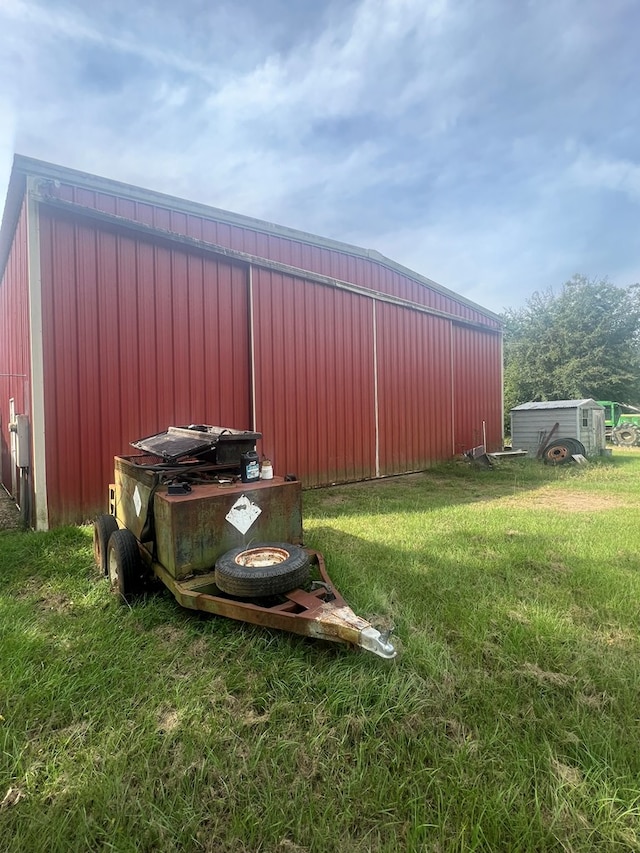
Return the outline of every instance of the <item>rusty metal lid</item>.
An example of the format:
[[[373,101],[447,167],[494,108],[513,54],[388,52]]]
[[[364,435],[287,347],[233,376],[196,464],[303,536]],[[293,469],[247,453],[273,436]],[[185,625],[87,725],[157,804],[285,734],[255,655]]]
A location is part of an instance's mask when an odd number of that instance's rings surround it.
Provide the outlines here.
[[[169,427],[166,431],[131,442],[131,446],[160,457],[169,463],[192,456],[199,456],[214,449],[218,442],[239,441],[250,441],[254,443],[262,437],[261,433],[214,426],[198,425],[191,427]]]

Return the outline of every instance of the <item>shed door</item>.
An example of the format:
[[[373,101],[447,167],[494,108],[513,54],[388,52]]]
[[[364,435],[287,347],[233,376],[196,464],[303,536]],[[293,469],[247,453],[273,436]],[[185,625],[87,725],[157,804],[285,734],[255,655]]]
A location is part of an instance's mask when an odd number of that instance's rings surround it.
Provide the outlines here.
[[[592,419],[592,426],[594,439],[595,443],[593,449],[596,453],[605,447],[606,438],[605,437],[605,410],[591,409]]]

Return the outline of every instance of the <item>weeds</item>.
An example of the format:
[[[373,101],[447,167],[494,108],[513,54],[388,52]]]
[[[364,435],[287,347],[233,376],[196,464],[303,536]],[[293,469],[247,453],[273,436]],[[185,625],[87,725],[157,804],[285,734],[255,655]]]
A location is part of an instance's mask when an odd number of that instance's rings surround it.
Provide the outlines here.
[[[638,625],[640,593],[640,454],[616,452],[614,459],[584,467],[551,468],[516,460],[489,472],[453,464],[421,475],[305,493],[306,543],[324,553],[334,580],[358,613],[394,623],[404,653],[392,665],[362,653],[182,610],[166,592],[128,609],[120,606],[92,565],[90,529],[75,528],[44,534],[9,532],[0,534],[0,844],[2,851],[261,851],[265,853],[510,850],[640,850],[640,766],[637,686],[640,680]]]

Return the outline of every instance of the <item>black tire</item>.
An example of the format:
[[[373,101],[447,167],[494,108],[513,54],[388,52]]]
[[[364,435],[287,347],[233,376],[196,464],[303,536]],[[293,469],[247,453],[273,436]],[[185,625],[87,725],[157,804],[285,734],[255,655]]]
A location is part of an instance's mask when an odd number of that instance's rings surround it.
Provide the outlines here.
[[[640,438],[640,431],[636,425],[632,424],[624,424],[617,427],[613,430],[612,437],[613,440],[616,445],[624,447],[630,447],[638,445]]]
[[[563,440],[571,445],[574,449],[574,454],[580,454],[586,457],[586,449],[584,445],[579,440],[572,438],[568,438]]]
[[[108,572],[107,549],[109,538],[118,528],[116,520],[113,515],[100,515],[94,520],[93,537],[93,551],[95,563],[103,576],[107,576]]]
[[[558,439],[553,441],[545,447],[543,454],[543,461],[547,464],[565,464],[572,461],[572,456],[575,451],[572,439]]]
[[[122,597],[127,602],[144,591],[145,587],[145,573],[136,538],[128,529],[119,529],[111,534],[107,548],[107,560],[109,579],[112,587],[117,589]]]
[[[232,549],[221,556],[215,563],[215,582],[219,589],[226,594],[241,598],[265,597],[282,594],[305,584],[309,577],[309,556],[301,547],[287,543],[259,543],[250,546]]]

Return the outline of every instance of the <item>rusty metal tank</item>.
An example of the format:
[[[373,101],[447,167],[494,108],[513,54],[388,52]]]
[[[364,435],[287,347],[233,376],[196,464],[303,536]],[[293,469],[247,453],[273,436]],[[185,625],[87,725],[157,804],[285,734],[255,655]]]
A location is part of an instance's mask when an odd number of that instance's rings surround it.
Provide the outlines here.
[[[301,482],[287,481],[280,477],[248,483],[215,483],[194,484],[184,494],[171,494],[169,484],[159,484],[156,474],[138,463],[143,457],[115,457],[115,488],[113,493],[114,513],[119,523],[129,529],[157,561],[177,580],[211,570],[219,556],[233,548],[263,541],[283,541],[301,545],[303,540],[301,497]]]

